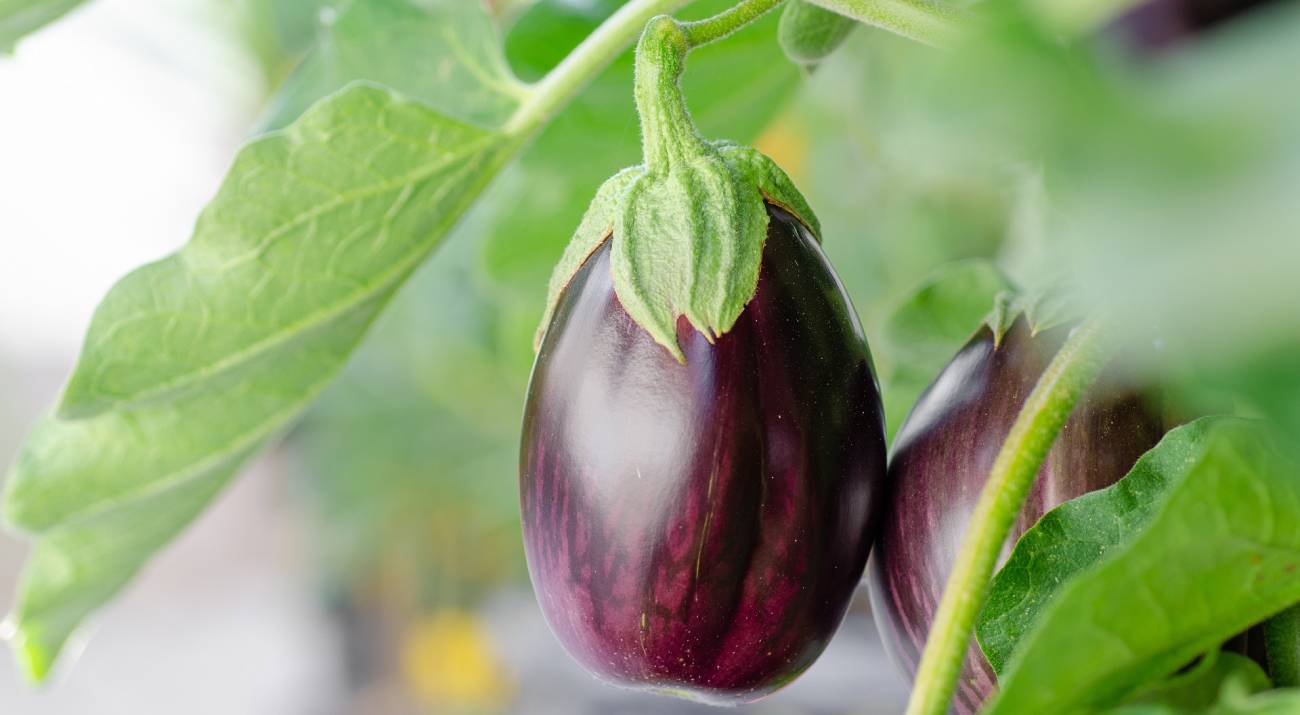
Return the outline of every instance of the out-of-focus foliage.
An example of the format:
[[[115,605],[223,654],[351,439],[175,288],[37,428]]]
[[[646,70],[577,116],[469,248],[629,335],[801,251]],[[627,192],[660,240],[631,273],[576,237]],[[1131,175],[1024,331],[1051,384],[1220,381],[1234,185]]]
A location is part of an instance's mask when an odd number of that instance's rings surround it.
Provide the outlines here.
[[[1031,288],[1065,279],[1092,310],[1114,317],[1132,338],[1162,343],[1166,355],[1194,356],[1199,376],[1245,391],[1262,410],[1299,428],[1300,362],[1294,359],[1299,325],[1300,213],[1294,197],[1300,182],[1300,83],[1293,68],[1300,66],[1300,6],[1280,2],[1163,52],[1143,54],[1108,31],[1065,46],[1007,3],[998,3],[990,29],[950,52],[927,54],[899,66],[907,91],[877,100],[893,118],[881,131],[915,163],[990,160],[1022,163],[1043,172],[1045,208],[1033,255],[1013,277]]]
[[[6,479],[3,508],[6,521],[32,535],[37,543],[23,573],[12,620],[13,642],[22,669],[32,680],[43,680],[74,627],[122,588],[150,556],[180,533],[256,450],[298,416],[331,381],[396,290],[446,234],[518,144],[504,135],[460,121],[374,85],[354,85],[315,104],[287,129],[251,142],[239,152],[220,190],[198,219],[192,238],[179,252],[129,273],[113,287],[97,309],[75,369],[55,410],[35,425]],[[466,23],[457,39],[466,43],[487,25]]]
[[[893,310],[882,330],[880,347],[891,356],[888,372],[881,378],[885,386],[885,410],[887,415],[898,417],[888,426],[891,440],[903,417],[922,392],[986,318],[1000,321],[995,326],[1000,337],[1005,318],[995,318],[994,313],[999,301],[1007,297],[1012,287],[1003,273],[987,259],[966,259],[945,264],[931,274]]]
[[[47,24],[56,20],[83,3],[86,0],[0,0],[0,54],[11,52],[19,39]]]
[[[366,0],[320,10],[321,26],[314,44],[301,63],[276,92],[264,120],[265,129],[276,129],[289,123],[315,101],[357,79],[381,83],[456,118],[488,126],[499,125],[516,105],[522,89],[505,65],[492,19],[475,3],[456,0],[417,3],[410,0]]]

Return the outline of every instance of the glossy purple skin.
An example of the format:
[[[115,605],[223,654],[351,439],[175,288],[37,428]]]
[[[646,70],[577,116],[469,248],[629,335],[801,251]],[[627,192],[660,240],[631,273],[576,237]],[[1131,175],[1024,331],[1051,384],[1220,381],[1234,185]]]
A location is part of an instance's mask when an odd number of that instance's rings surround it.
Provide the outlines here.
[[[890,462],[885,513],[868,574],[873,613],[888,652],[909,678],[914,677],[924,643],[971,514],[997,454],[1025,400],[1066,334],[1062,328],[1032,336],[1020,319],[995,347],[991,330],[983,327],[959,352],[924,393],[897,433]],[[1125,475],[1139,456],[1157,443],[1164,432],[1161,418],[1139,394],[1116,384],[1112,376],[1104,376],[1077,406],[1046,459],[1003,552],[1004,560],[1015,541],[1049,509],[1067,500],[1110,485]],[[977,645],[971,644],[951,712],[972,714],[992,691],[996,678]]]
[[[815,660],[836,630],[861,577],[878,520],[877,492],[885,471],[883,418],[870,356],[850,302],[814,239],[795,218],[771,206],[758,290],[732,329],[711,344],[682,320],[677,332],[687,363],[680,364],[625,313],[611,285],[608,242],[589,259],[565,291],[539,352],[529,389],[521,451],[521,502],[526,552],[535,590],[549,625],[571,655],[596,676],[621,686],[667,692],[718,705],[754,701],[791,681]]]

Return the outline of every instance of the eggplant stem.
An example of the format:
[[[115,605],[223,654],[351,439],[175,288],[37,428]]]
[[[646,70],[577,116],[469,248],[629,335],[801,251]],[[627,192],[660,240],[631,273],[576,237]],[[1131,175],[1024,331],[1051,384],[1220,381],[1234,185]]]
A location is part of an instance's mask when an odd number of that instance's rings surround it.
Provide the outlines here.
[[[693,48],[719,40],[750,24],[769,11],[782,4],[786,0],[743,0],[735,5],[711,17],[702,20],[680,23],[689,47]]]
[[[544,77],[528,89],[524,99],[502,128],[503,132],[521,140],[528,139],[583,90],[592,79],[601,72],[637,38],[648,21],[656,16],[677,11],[695,0],[630,0],[611,15]]]
[[[1110,356],[1109,342],[1100,323],[1091,320],[1075,328],[1039,379],[1014,422],[998,454],[978,500],[939,605],[918,669],[906,715],[946,715],[952,698],[977,618],[985,601],[998,558],[1041,465],[1078,401],[1096,378]]]

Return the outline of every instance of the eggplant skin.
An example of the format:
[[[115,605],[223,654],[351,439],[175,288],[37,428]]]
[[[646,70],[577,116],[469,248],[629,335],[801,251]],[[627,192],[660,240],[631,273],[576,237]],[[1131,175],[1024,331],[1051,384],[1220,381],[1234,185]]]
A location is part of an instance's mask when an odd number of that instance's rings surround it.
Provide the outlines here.
[[[1048,362],[1065,339],[1068,327],[1032,335],[1020,318],[996,346],[992,332],[985,326],[962,348],[921,397],[897,433],[890,462],[885,511],[868,574],[872,610],[887,651],[909,678],[913,678],[936,610],[970,518],[993,463],[1017,415]],[[1005,560],[1011,545],[1046,512],[1063,502],[1117,482],[1164,433],[1160,412],[1138,390],[1122,384],[1114,374],[1104,374],[1076,407],[1045,460],[1001,557]],[[996,678],[975,642],[967,654],[952,712],[974,714],[993,689]]]
[[[883,416],[870,354],[850,301],[813,237],[795,217],[769,204],[769,224],[757,290],[732,329],[711,342],[681,319],[676,334],[687,360],[682,365],[626,314],[611,285],[608,241],[591,256],[567,287],[540,347],[529,388],[521,449],[520,490],[525,547],[534,588],[550,627],[571,655],[594,675],[619,686],[669,693],[720,706],[756,701],[791,681],[818,657],[840,623],[863,571],[878,519],[878,489],[886,473]]]

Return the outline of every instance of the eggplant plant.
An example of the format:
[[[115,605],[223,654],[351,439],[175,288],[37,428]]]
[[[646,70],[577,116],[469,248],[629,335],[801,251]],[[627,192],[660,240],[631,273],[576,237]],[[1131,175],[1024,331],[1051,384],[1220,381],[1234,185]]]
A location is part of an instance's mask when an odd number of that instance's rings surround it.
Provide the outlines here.
[[[379,475],[425,471],[466,491],[508,480],[508,512],[542,613],[561,646],[588,672],[615,685],[720,705],[747,704],[785,687],[816,662],[838,630],[868,628],[845,616],[865,574],[880,637],[912,685],[907,715],[1232,715],[1300,712],[1300,332],[1295,188],[1300,172],[1300,15],[1293,3],[865,0],[599,0],[594,3],[361,0],[318,6],[317,42],[282,83],[183,248],[120,279],[94,313],[80,357],[52,409],[33,424],[4,482],[3,518],[34,542],[4,632],[27,679],[47,680],[70,638],[215,499],[245,464],[292,425],[336,379],[371,385],[424,449],[360,457],[378,438],[330,446],[342,458],[308,461],[352,477],[331,518],[355,519]],[[0,0],[0,50],[77,7],[77,0]],[[391,509],[429,521],[458,508],[426,509],[394,497]],[[349,398],[332,391],[317,417]]]

